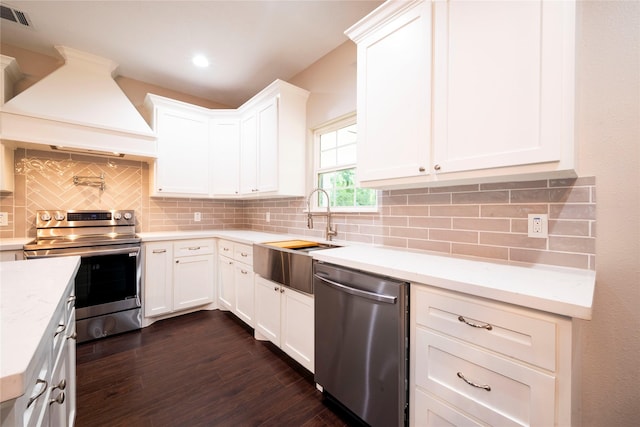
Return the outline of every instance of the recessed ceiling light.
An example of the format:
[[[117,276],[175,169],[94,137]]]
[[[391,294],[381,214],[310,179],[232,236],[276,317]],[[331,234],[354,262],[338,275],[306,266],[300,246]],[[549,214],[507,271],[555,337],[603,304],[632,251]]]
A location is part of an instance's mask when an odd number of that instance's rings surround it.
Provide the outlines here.
[[[207,58],[203,55],[195,55],[192,59],[193,64],[198,67],[204,68],[209,66],[209,62]]]

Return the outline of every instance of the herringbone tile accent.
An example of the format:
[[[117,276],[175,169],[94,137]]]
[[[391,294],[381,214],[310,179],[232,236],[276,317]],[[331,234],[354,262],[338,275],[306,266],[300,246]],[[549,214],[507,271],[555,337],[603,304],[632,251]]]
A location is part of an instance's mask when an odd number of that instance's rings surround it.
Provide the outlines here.
[[[24,157],[16,160],[16,173],[24,175],[26,184],[26,200],[27,224],[34,224],[36,210],[48,209],[82,210],[87,209],[133,209],[141,216],[143,206],[142,193],[142,166],[141,162],[93,158],[82,156],[53,156],[49,153],[29,151]],[[73,176],[99,177],[103,173],[106,186],[104,191],[97,187],[74,185]],[[35,232],[31,229],[30,234]]]

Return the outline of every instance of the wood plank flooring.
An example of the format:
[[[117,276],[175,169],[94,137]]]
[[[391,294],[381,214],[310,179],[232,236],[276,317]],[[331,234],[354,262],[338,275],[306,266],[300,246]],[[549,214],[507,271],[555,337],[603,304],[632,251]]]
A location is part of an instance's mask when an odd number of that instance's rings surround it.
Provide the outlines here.
[[[163,427],[180,426],[356,426],[355,421],[323,399],[321,393],[316,390],[312,375],[272,344],[254,340],[252,331],[230,313],[215,310],[198,312],[157,322],[144,329],[77,345],[77,427],[122,426],[132,427],[143,426]]]

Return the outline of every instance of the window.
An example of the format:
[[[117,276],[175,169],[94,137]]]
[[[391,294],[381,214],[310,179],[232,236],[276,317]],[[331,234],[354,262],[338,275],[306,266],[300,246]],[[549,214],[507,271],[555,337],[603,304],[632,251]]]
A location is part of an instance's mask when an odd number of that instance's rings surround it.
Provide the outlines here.
[[[355,114],[342,119],[337,120],[314,131],[315,149],[315,171],[314,178],[316,187],[326,190],[329,195],[331,209],[337,211],[371,211],[377,209],[377,190],[360,188],[356,187],[357,177],[356,160],[357,130],[356,118]],[[319,191],[314,201],[314,208],[326,208],[328,199]]]

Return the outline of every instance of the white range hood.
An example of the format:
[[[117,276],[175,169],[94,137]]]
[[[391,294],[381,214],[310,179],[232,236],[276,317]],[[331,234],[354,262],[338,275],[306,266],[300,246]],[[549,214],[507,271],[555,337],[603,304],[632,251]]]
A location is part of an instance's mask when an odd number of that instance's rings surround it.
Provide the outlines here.
[[[35,143],[39,149],[57,149],[99,155],[127,156],[133,158],[151,159],[156,157],[156,136],[144,119],[113,79],[118,64],[106,59],[63,46],[55,46],[65,60],[65,64],[23,92],[6,102],[0,109],[0,139],[18,146],[32,147]]]

